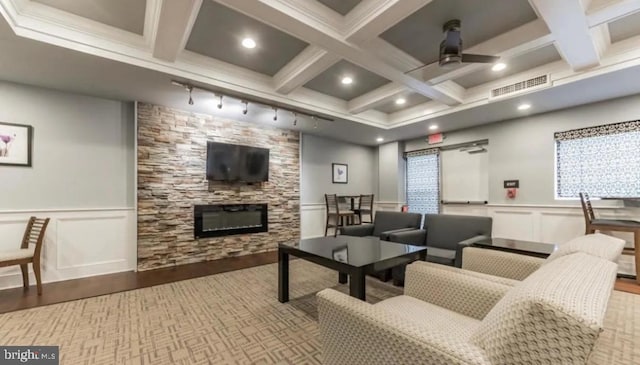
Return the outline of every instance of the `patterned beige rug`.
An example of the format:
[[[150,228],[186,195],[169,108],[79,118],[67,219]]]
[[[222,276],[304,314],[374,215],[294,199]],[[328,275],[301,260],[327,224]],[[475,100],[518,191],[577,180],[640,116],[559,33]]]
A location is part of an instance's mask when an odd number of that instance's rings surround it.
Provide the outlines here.
[[[330,286],[346,292],[347,286],[337,284],[337,273],[298,259],[291,263],[291,302],[283,305],[276,300],[277,264],[269,265],[149,288],[0,315],[0,345],[60,345],[61,364],[320,364],[321,358],[318,334],[315,292]],[[640,296],[621,292],[614,292],[606,318],[606,327],[589,364],[640,364],[640,348],[633,345],[640,340]],[[400,293],[399,289],[373,279],[367,282],[368,300],[374,302]]]

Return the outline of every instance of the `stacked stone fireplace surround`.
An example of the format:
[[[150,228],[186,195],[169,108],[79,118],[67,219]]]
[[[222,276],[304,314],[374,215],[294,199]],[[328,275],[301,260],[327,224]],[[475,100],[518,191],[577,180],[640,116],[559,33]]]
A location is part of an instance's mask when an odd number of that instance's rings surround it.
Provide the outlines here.
[[[146,270],[276,250],[278,243],[296,241],[300,234],[299,193],[299,151],[300,137],[298,132],[192,113],[156,105],[138,103],[138,163],[138,270]],[[269,181],[255,184],[220,182],[210,182],[205,179],[207,140],[266,148],[270,149]],[[198,239],[194,239],[194,205],[205,204],[253,204],[268,203],[268,232]]]

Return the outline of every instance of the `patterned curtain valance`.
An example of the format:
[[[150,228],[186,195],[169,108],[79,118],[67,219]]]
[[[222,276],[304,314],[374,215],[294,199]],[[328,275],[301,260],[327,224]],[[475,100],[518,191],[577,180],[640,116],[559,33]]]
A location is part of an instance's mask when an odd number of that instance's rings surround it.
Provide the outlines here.
[[[427,149],[408,152],[404,155],[407,157],[413,157],[427,155],[433,154],[437,154],[441,151],[440,150],[439,148],[431,148]]]
[[[607,135],[623,133],[636,131],[640,131],[640,119],[635,121],[622,122],[593,127],[572,130],[561,132],[556,132],[554,136],[556,140],[568,140]]]

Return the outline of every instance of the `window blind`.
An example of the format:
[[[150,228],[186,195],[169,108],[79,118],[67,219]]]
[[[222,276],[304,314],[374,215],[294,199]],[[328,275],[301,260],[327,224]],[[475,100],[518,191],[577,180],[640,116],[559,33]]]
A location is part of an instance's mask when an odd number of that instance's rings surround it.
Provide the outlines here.
[[[409,211],[422,214],[431,213],[439,213],[440,187],[440,179],[439,172],[440,168],[439,153],[438,149],[429,149],[425,150],[407,153],[406,183],[407,187],[407,200]]]

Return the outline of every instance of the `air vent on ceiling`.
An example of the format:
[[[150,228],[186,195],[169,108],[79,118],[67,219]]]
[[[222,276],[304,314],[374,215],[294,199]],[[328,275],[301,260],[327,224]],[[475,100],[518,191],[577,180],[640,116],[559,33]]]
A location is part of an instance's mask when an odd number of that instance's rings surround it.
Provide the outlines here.
[[[549,80],[548,75],[544,75],[538,76],[530,79],[512,84],[497,88],[491,90],[491,98],[495,98],[530,89],[544,86],[548,84]]]

